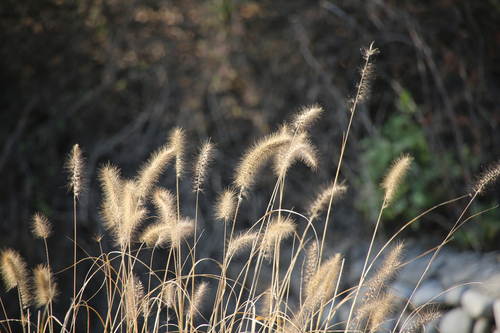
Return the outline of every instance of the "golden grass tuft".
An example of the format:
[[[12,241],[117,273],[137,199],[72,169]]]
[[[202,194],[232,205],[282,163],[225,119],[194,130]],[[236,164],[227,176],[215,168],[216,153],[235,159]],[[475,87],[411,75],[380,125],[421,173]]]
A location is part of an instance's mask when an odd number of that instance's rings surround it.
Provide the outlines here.
[[[100,209],[101,216],[104,220],[104,224],[107,230],[111,230],[115,234],[117,234],[119,225],[121,221],[122,212],[120,203],[122,195],[124,181],[121,176],[120,169],[116,166],[115,166],[108,163],[99,169],[98,176],[103,194],[103,200]]]
[[[195,290],[194,295],[192,295],[192,300],[190,304],[190,308],[191,310],[188,316],[191,316],[191,314],[194,316],[199,315],[201,310],[202,304],[207,295],[209,291],[209,283],[205,281],[203,281],[197,286]]]
[[[193,191],[196,192],[202,191],[202,187],[204,182],[205,182],[215,155],[215,145],[210,139],[206,139],[201,145],[193,168]]]
[[[143,198],[148,196],[151,192],[154,186],[158,181],[161,175],[165,170],[168,164],[175,157],[177,152],[175,148],[169,145],[164,145],[151,155],[151,156],[141,167],[139,173],[137,177],[137,191],[139,197]]]
[[[172,224],[175,220],[177,215],[176,208],[176,199],[175,195],[168,190],[163,188],[156,188],[153,194],[152,199],[154,205],[158,213],[159,219],[162,223],[168,224]]]
[[[71,152],[68,156],[64,167],[69,174],[68,191],[73,190],[74,197],[78,198],[82,193],[85,190],[86,180],[84,176],[85,170],[85,159],[83,156],[83,152],[77,143],[73,147]]]
[[[384,259],[381,265],[377,270],[373,276],[366,282],[367,288],[364,300],[366,302],[376,298],[382,293],[383,293],[388,284],[395,276],[398,270],[401,266],[402,262],[404,247],[405,246],[403,242],[399,242],[392,247],[389,252]]]
[[[319,104],[314,104],[309,106],[303,107],[297,111],[291,120],[291,123],[295,131],[303,131],[307,129],[315,123],[322,115],[324,111]]]
[[[34,300],[36,307],[42,307],[47,305],[51,302],[57,297],[58,293],[56,284],[52,273],[47,265],[43,264],[40,264],[33,270]]]
[[[309,218],[311,222],[318,216],[318,214],[327,209],[330,203],[330,199],[334,203],[339,200],[342,196],[347,190],[347,186],[343,182],[340,184],[335,184],[331,183],[323,187],[318,192],[315,198],[308,206],[307,210]]]
[[[120,205],[122,209],[122,219],[118,229],[118,234],[117,243],[123,248],[133,242],[137,230],[144,221],[148,212],[147,208],[141,204],[141,198],[139,197],[137,184],[134,180],[128,179],[124,183]]]
[[[406,175],[410,169],[413,158],[406,154],[402,154],[400,157],[394,160],[390,168],[382,181],[381,186],[385,191],[384,202],[384,207],[388,207],[394,200],[396,196],[398,188]]]
[[[32,216],[30,224],[31,226],[31,230],[35,238],[40,239],[46,239],[52,235],[52,226],[50,222],[47,217],[43,214],[39,212],[37,212]]]
[[[235,256],[236,256],[243,251],[247,249],[256,241],[258,237],[258,233],[254,232],[247,232],[241,233],[235,236],[228,242],[227,247],[226,256],[228,262]]]
[[[273,168],[274,174],[278,177],[283,177],[292,165],[298,161],[302,162],[313,171],[316,171],[319,163],[319,154],[316,148],[307,137],[307,133],[303,132],[299,132],[288,144],[283,146],[273,158]]]
[[[169,146],[173,149],[175,157],[175,164],[176,175],[179,179],[184,172],[185,166],[184,155],[186,147],[186,133],[183,129],[179,127],[175,127],[171,132],[169,138]]]
[[[294,234],[296,228],[296,224],[294,220],[289,217],[278,216],[271,219],[264,233],[261,244],[264,257],[271,260],[274,254],[274,250],[280,250],[276,248],[282,240],[287,238]]]
[[[215,218],[225,223],[232,222],[235,213],[236,205],[236,193],[234,189],[230,188],[224,188],[219,194],[216,201],[215,206]]]
[[[205,185],[216,146],[208,139],[200,145],[193,166],[192,187],[178,185],[185,168],[186,134],[181,128],[173,129],[166,144],[155,151],[141,166],[137,176],[131,179],[122,178],[119,168],[109,163],[99,167],[98,178],[103,194],[100,213],[118,249],[108,251],[100,233],[97,238],[100,254],[76,260],[77,246],[86,252],[85,243],[77,244],[76,198],[82,193],[84,163],[78,144],[74,147],[66,166],[70,173],[70,186],[74,192],[74,264],[73,297],[63,321],[52,313],[52,303],[58,293],[51,270],[47,240],[52,232],[50,223],[44,215],[37,213],[31,217],[30,226],[35,237],[44,239],[47,264],[36,265],[30,282],[26,263],[17,251],[7,249],[0,252],[0,272],[8,290],[18,287],[21,319],[6,318],[9,310],[4,306],[5,320],[1,319],[2,327],[12,333],[11,323],[21,323],[24,331],[54,332],[56,327],[66,333],[101,325],[104,332],[181,332],[185,333],[248,332],[338,332],[345,326],[345,332],[379,332],[393,309],[395,297],[389,286],[402,264],[403,242],[391,247],[393,239],[415,220],[406,223],[382,248],[388,253],[375,271],[382,251],[373,257],[371,253],[383,215],[383,210],[394,201],[397,190],[410,167],[412,158],[403,154],[393,162],[381,185],[385,194],[359,281],[355,286],[345,289],[339,280],[345,263],[341,254],[323,257],[329,250],[328,222],[333,205],[346,191],[348,187],[338,180],[340,168],[357,104],[366,100],[374,74],[371,57],[379,51],[372,46],[363,50],[364,65],[360,70],[361,77],[356,98],[352,100],[350,120],[344,136],[337,171],[333,181],[320,189],[304,213],[283,207],[290,202],[284,199],[285,175],[293,163],[302,162],[314,171],[318,165],[319,155],[306,132],[324,111],[319,105],[313,105],[300,109],[289,124],[285,124],[247,149],[236,167],[233,184],[223,189],[216,198],[214,218],[224,222],[220,237],[214,237],[206,242],[198,242],[205,233],[197,230],[198,223],[205,223],[205,207],[199,207],[199,195]],[[239,210],[242,197],[256,185],[261,171],[268,162],[272,162],[272,171],[278,177],[265,211],[254,221]],[[500,160],[487,168],[472,185],[471,200],[447,237],[437,249],[429,264],[452,235],[468,218],[462,219],[473,200],[500,177],[500,164]],[[423,312],[421,307],[414,310],[401,326],[400,332],[416,332],[440,315],[435,311]],[[211,300],[210,319],[195,319],[201,312],[202,303],[209,293],[208,279],[218,282],[215,299]],[[161,176],[171,161],[175,163],[176,194],[158,185]],[[195,219],[181,216],[181,201],[183,188],[193,189],[196,194],[195,207],[188,205],[184,212],[195,212]],[[221,262],[209,257],[197,258],[197,253],[212,253],[219,244],[223,249]],[[78,293],[76,267],[90,267]],[[391,332],[396,332],[412,297],[410,296]],[[334,323],[338,310],[349,310],[348,319]],[[34,316],[28,306],[32,296],[34,307],[45,307]],[[247,259],[235,260],[237,255],[251,248]],[[318,223],[319,213],[329,211],[325,220]],[[286,238],[290,238],[285,251],[280,247]],[[154,221],[145,228],[141,227],[149,218]],[[160,253],[164,264],[163,269],[158,267]],[[78,327],[86,318],[88,323],[86,328]],[[299,288],[298,304],[293,304]],[[147,209],[154,205],[154,213],[150,214]],[[240,231],[243,223],[249,228]],[[305,254],[303,265],[298,264]],[[229,234],[228,223],[233,223]]]
[[[260,140],[245,152],[238,165],[236,168],[236,173],[234,183],[234,185],[244,193],[251,188],[255,184],[259,173],[267,161],[273,156],[278,153],[280,149],[291,141],[290,134],[285,131],[280,131],[280,132],[269,135]]]
[[[146,244],[146,246],[150,248],[159,247],[166,247],[170,245],[171,241],[171,232],[172,226],[167,225],[161,222],[159,222],[152,224],[148,225],[142,233],[140,237],[140,242]]]
[[[12,249],[1,250],[0,254],[1,258],[0,269],[3,280],[6,286],[7,291],[17,287],[20,297],[21,304],[24,309],[30,305],[31,298],[31,294],[29,290],[27,265],[25,261],[18,252]]]

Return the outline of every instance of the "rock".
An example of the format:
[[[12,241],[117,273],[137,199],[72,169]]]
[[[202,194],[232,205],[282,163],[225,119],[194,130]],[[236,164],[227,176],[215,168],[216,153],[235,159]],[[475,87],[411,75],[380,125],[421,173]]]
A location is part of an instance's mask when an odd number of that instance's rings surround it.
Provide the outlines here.
[[[439,329],[441,333],[470,333],[473,327],[473,321],[471,317],[461,308],[454,308],[443,315],[439,325]]]
[[[467,314],[472,318],[476,319],[481,317],[493,318],[493,299],[485,295],[474,289],[469,289],[462,294],[461,301],[462,307]]]
[[[416,307],[421,306],[429,302],[432,303],[439,303],[444,302],[444,293],[443,295],[444,290],[441,285],[439,281],[435,280],[430,281],[426,282],[419,286],[412,299],[412,304]]]
[[[500,299],[496,299],[493,304],[493,308],[495,323],[497,328],[500,328]]]
[[[464,292],[468,289],[468,286],[462,285],[463,286],[459,286],[449,289],[444,295],[444,301],[448,306],[453,307],[457,307],[461,305],[461,297]]]
[[[476,320],[473,327],[472,333],[489,333],[491,330],[491,319],[485,318],[486,317],[481,317]]]

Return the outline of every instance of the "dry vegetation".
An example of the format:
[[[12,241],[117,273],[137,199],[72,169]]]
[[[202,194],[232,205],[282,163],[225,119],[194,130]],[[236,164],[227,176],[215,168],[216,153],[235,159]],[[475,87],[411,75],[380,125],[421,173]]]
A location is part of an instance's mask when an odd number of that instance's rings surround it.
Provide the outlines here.
[[[2,301],[4,318],[0,323],[5,331],[42,332],[78,332],[82,331],[131,332],[376,332],[389,329],[393,332],[415,332],[440,315],[439,310],[423,313],[421,307],[415,308],[406,320],[402,315],[409,306],[418,283],[400,313],[391,317],[397,297],[389,286],[403,262],[404,242],[392,242],[407,227],[436,208],[468,198],[460,216],[445,238],[434,250],[427,269],[441,249],[468,219],[465,215],[474,200],[500,177],[500,163],[493,164],[472,183],[470,193],[433,207],[401,227],[377,254],[372,252],[384,210],[390,209],[414,159],[407,154],[394,159],[381,184],[384,194],[358,285],[345,290],[339,288],[345,260],[340,252],[326,257],[329,246],[325,241],[331,213],[335,211],[334,204],[347,189],[339,175],[353,120],[360,105],[367,100],[374,75],[372,59],[379,51],[372,45],[362,49],[363,60],[357,92],[349,102],[350,119],[342,140],[337,170],[331,185],[318,193],[308,209],[309,216],[283,205],[288,175],[293,165],[300,161],[314,171],[318,166],[319,154],[307,131],[322,116],[323,110],[318,104],[303,108],[274,132],[259,140],[244,152],[235,169],[232,184],[219,193],[215,206],[215,217],[222,223],[224,248],[221,261],[197,255],[203,233],[199,226],[201,220],[211,218],[200,214],[199,199],[215,155],[215,146],[209,139],[201,143],[192,165],[191,187],[196,196],[194,218],[184,215],[180,191],[186,169],[186,134],[179,126],[173,129],[166,143],[155,151],[141,166],[135,177],[124,177],[120,168],[109,163],[102,165],[98,172],[102,195],[99,211],[115,249],[105,251],[102,233],[95,237],[100,253],[94,257],[86,253],[82,258],[78,250],[78,201],[84,193],[86,161],[80,146],[75,144],[64,165],[69,175],[68,189],[73,193],[73,297],[63,293],[60,297],[63,304],[71,303],[65,315],[58,315],[53,307],[59,292],[51,263],[47,240],[52,234],[51,222],[39,212],[31,218],[31,229],[35,238],[44,240],[46,261],[29,273],[26,262],[17,251],[9,248],[2,251],[0,268],[7,291],[17,289],[20,317],[12,317],[11,306]],[[276,181],[266,208],[250,227],[235,233],[235,226],[241,223],[240,208],[252,203],[252,190],[260,181],[263,168],[270,164]],[[170,165],[177,181],[171,190],[157,184]],[[336,313],[345,306],[349,313],[347,320],[337,321]],[[231,269],[236,257],[244,257],[239,268]],[[324,230],[319,230],[321,213],[326,211]],[[291,279],[299,275],[299,291],[295,290]],[[373,268],[383,254],[386,254],[377,270]],[[78,272],[83,269],[84,280],[80,282]],[[161,268],[154,256],[163,258]],[[203,270],[210,265],[214,274]]]
[[[483,192],[484,184],[472,176],[479,170],[485,180],[496,177],[495,168],[481,169],[498,156],[499,132],[499,5],[494,1],[276,1],[225,1],[5,0],[0,5],[0,106],[0,174],[3,190],[0,194],[0,242],[6,257],[3,268],[17,262],[16,275],[28,266],[42,291],[32,302],[32,309],[50,303],[50,312],[71,327],[73,317],[67,300],[90,301],[103,322],[93,313],[91,327],[101,331],[112,312],[115,328],[129,325],[126,308],[134,298],[119,304],[118,295],[142,281],[145,297],[160,299],[157,287],[164,282],[168,311],[161,310],[159,323],[152,313],[148,326],[164,322],[169,312],[174,326],[189,329],[191,321],[220,327],[223,313],[234,311],[245,271],[249,282],[239,304],[248,312],[256,298],[269,305],[250,315],[252,323],[285,328],[286,324],[326,328],[318,317],[333,319],[333,313],[315,302],[333,297],[328,286],[320,286],[322,295],[311,291],[315,274],[336,258],[331,246],[352,239],[368,243],[378,234],[388,239],[408,222],[397,236],[434,238],[447,239],[451,230],[455,237],[450,246],[479,250],[498,249],[497,215],[482,214],[457,230],[455,223],[498,203],[498,191],[474,200],[469,208],[454,202],[437,208],[413,221],[414,217],[438,203],[461,196],[472,182],[471,193]],[[382,52],[375,57],[378,77],[371,90],[364,84],[366,101],[350,119],[360,77],[356,68],[362,61],[358,47],[372,43]],[[407,154],[414,158],[408,180],[399,185],[399,200],[384,204],[378,184],[385,179],[386,196],[390,191],[386,170],[393,160]],[[76,141],[85,148],[86,178],[70,178],[73,201],[64,192],[64,157]],[[217,307],[202,307],[204,319],[196,318],[195,295],[201,282],[210,282],[210,299],[219,299]],[[0,292],[8,318],[23,319],[23,294]],[[113,199],[112,190],[130,193],[128,229],[116,228],[123,215],[116,211],[126,196],[122,193]],[[280,270],[295,258],[291,270],[303,276],[302,285],[287,286]],[[162,156],[171,162],[161,177],[149,163]],[[259,274],[276,289],[250,288]],[[352,325],[377,327],[373,319],[357,320],[353,309]],[[79,303],[78,324],[86,326],[85,304]],[[10,280],[6,288],[25,289],[26,280]],[[160,220],[177,221],[175,233],[165,234],[168,228]],[[266,246],[260,248],[263,226],[276,231],[266,236]],[[109,297],[103,303],[92,296],[99,289]],[[225,324],[240,327],[242,312]],[[286,302],[290,288],[291,308],[278,308],[278,301]],[[53,273],[57,280],[58,302],[49,302],[55,293]],[[31,310],[30,322],[37,323],[38,312]],[[64,324],[48,320],[51,330]],[[276,250],[281,246],[293,252],[285,255]],[[78,170],[70,159],[66,170]],[[287,126],[275,128],[287,118]],[[151,150],[164,147],[148,158]],[[250,254],[252,267],[245,266]],[[376,220],[378,233],[372,233]],[[176,286],[185,288],[182,296]]]

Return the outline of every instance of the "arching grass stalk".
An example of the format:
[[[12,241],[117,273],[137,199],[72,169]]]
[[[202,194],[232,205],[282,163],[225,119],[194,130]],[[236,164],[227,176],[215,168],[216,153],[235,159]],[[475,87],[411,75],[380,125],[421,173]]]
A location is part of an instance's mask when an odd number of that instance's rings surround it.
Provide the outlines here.
[[[85,182],[84,174],[85,170],[85,160],[83,156],[83,152],[80,148],[78,144],[75,144],[71,152],[68,156],[66,161],[65,168],[69,174],[68,191],[72,189],[73,195],[73,228],[74,232],[73,237],[74,246],[73,269],[73,310],[72,331],[75,332],[76,318],[77,312],[76,295],[77,273],[77,200],[84,190]]]
[[[343,137],[340,155],[333,184],[334,188],[337,186],[339,174],[346,146],[355,112],[358,105],[364,102],[366,102],[370,95],[371,83],[375,75],[374,67],[370,60],[372,56],[378,54],[379,50],[373,47],[374,41],[368,49],[362,48],[362,55],[365,60],[365,64],[360,70],[361,76],[355,98],[351,100],[350,113],[351,113],[347,129]],[[334,197],[334,193],[332,192],[328,209],[320,250],[320,262],[323,252],[326,234],[330,217],[331,209]]]

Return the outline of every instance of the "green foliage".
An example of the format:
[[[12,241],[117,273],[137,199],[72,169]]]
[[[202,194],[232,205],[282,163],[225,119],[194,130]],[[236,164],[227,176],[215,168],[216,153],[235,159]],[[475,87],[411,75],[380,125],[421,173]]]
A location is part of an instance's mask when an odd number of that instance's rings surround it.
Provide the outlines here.
[[[377,216],[380,196],[372,192],[377,188],[391,160],[402,153],[408,153],[415,159],[407,182],[400,187],[399,192],[400,198],[391,208],[384,211],[384,220],[394,220],[401,217],[408,221],[437,202],[442,201],[445,196],[443,192],[444,187],[439,185],[443,179],[450,179],[456,181],[461,177],[461,171],[452,154],[448,153],[438,158],[433,154],[427,140],[425,131],[415,119],[415,114],[418,110],[411,93],[404,89],[394,104],[395,104],[399,112],[394,113],[382,126],[378,136],[364,138],[361,142],[363,153],[361,157],[362,164],[368,168],[368,175],[373,186],[368,186],[368,190],[362,191],[359,207],[364,214],[375,220]],[[418,221],[411,226],[419,228]]]
[[[500,227],[498,210],[490,208],[498,206],[498,201],[491,201],[483,202],[478,200],[474,204],[471,210],[471,215],[479,214],[473,220],[458,231],[455,236],[454,241],[462,247],[466,249],[473,249],[479,251],[489,251],[496,250],[498,246],[498,240],[500,236]]]

